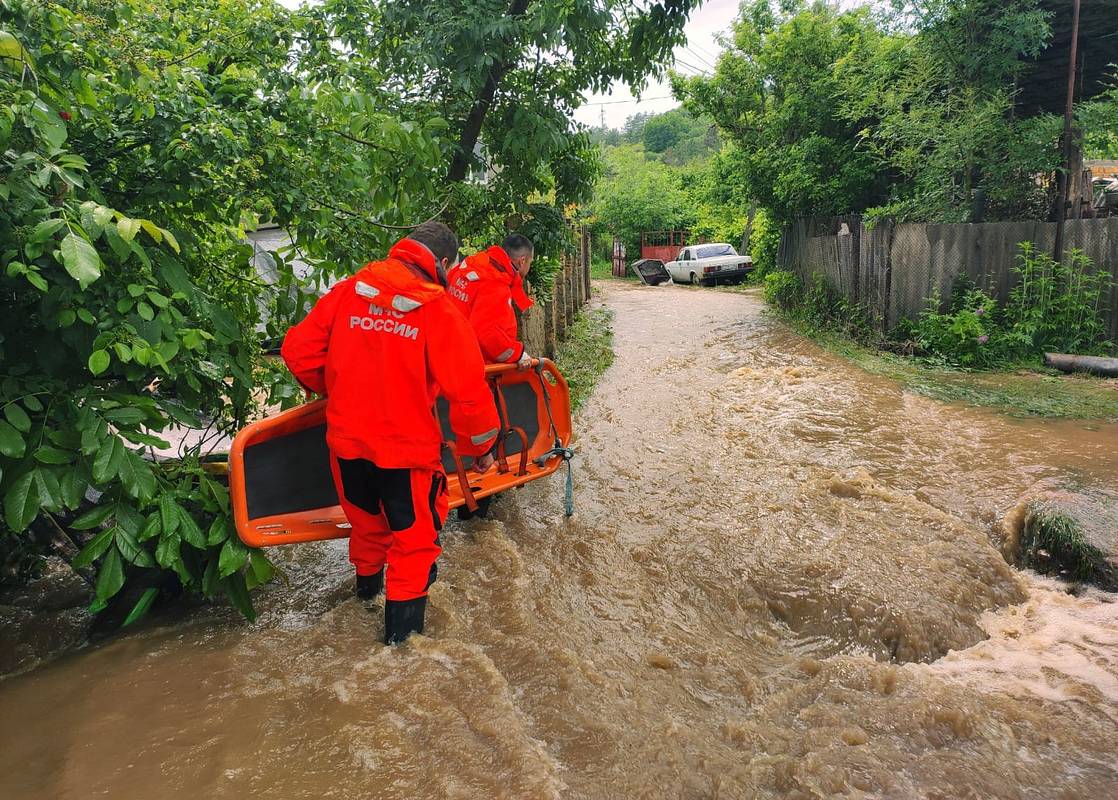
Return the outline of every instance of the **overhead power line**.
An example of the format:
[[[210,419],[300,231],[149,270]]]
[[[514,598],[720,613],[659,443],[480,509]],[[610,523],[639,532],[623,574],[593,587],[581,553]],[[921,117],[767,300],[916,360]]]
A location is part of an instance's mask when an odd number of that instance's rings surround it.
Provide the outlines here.
[[[697,51],[688,46],[685,49],[691,57],[692,57],[700,64],[709,69],[716,69],[715,65]]]
[[[675,63],[683,66],[692,70],[699,75],[706,77],[710,76],[706,71],[676,57],[675,59]]]
[[[693,47],[699,52],[705,55],[708,59],[712,59],[716,62],[721,53],[715,53],[697,43],[692,42],[688,42],[688,48]]]
[[[601,106],[617,104],[632,103],[637,103],[649,101],[668,99],[673,99],[673,96],[669,95],[668,96],[646,97],[621,100],[614,100],[598,102],[593,102],[585,103],[586,106]]]

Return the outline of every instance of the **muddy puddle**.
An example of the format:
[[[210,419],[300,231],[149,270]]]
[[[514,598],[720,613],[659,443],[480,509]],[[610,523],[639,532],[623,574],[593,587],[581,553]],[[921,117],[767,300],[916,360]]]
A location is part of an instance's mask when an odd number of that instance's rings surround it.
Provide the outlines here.
[[[917,397],[840,361],[766,318],[754,296],[673,287],[608,286],[603,297],[615,311],[617,360],[578,419],[577,516],[563,519],[561,481],[532,486],[498,503],[494,519],[451,524],[426,636],[394,651],[380,646],[380,606],[367,609],[351,598],[348,566],[339,543],[305,546],[282,555],[287,580],[265,589],[260,621],[252,627],[219,610],[122,638],[0,683],[0,796],[7,798],[530,798],[1102,798],[1118,796],[1118,607],[1104,593],[1069,594],[1063,585],[1009,568],[999,551],[998,521],[1022,494],[1047,486],[1118,486],[1118,427],[1013,419]]]

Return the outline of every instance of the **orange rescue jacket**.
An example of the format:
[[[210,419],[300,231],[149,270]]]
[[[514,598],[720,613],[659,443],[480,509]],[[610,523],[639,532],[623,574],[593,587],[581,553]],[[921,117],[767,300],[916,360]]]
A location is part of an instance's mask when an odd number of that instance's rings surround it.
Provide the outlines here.
[[[386,261],[371,262],[351,278],[341,281],[319,300],[307,317],[287,333],[280,354],[303,387],[327,397],[327,443],[336,457],[347,459],[364,458],[384,468],[439,468],[442,436],[434,411],[436,397],[441,394],[449,401],[451,423],[461,455],[485,454],[495,442],[499,424],[493,396],[484,375],[484,363],[471,328],[436,281],[435,257],[425,246],[405,238],[393,246]]]
[[[448,275],[449,295],[473,328],[485,360],[490,363],[514,363],[524,354],[524,345],[517,339],[517,322],[513,304],[521,311],[526,311],[533,304],[524,291],[521,277],[502,248],[494,246],[469,257],[451,270]]]

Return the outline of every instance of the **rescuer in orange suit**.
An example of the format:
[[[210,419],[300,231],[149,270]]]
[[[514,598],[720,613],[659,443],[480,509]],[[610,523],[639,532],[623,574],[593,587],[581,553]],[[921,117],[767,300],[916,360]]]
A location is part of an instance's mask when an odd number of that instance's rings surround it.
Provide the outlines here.
[[[476,457],[476,470],[484,473],[492,464],[499,423],[492,392],[485,378],[482,355],[468,324],[446,295],[446,269],[457,259],[458,239],[446,225],[434,221],[422,224],[392,247],[386,260],[368,263],[355,275],[335,285],[287,335],[280,352],[292,373],[307,390],[326,396],[327,441],[337,493],[351,527],[350,558],[356,570],[356,595],[367,600],[385,589],[385,642],[400,643],[411,633],[423,631],[427,592],[437,575],[437,559],[441,551],[439,533],[448,512],[447,481],[441,463],[442,431],[433,409],[438,394],[449,400],[451,424],[460,454]]]
[[[522,370],[530,366],[531,358],[517,337],[517,321],[514,307],[521,312],[527,311],[533,304],[523,288],[523,278],[528,274],[534,255],[534,246],[529,238],[513,232],[505,238],[500,247],[494,246],[470,256],[448,273],[449,296],[472,326],[486,362],[496,364],[517,363]]]

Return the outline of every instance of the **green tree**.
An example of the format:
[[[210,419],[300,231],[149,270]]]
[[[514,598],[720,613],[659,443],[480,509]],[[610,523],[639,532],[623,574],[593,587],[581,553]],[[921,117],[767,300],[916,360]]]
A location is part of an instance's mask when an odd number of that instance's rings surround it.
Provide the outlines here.
[[[630,254],[639,252],[640,234],[644,231],[690,227],[695,218],[692,202],[684,186],[684,178],[675,170],[654,159],[647,158],[642,145],[623,145],[606,151],[606,168],[598,183],[591,209],[593,231],[603,239],[613,235],[621,238]]]
[[[1058,124],[1052,116],[1021,120],[1014,119],[1014,85],[1029,59],[1044,49],[1049,33],[1046,18],[1035,0],[1013,3],[996,0],[935,0],[919,4],[897,2],[894,23],[913,32],[865,38],[856,51],[838,65],[837,77],[847,88],[838,103],[846,120],[860,128],[858,147],[875,156],[882,171],[893,176],[889,202],[874,212],[909,220],[966,221],[987,216],[998,218],[1036,218],[1044,215],[1047,197],[1033,176],[1052,172],[1059,163]]]
[[[711,77],[672,76],[673,91],[695,115],[709,115],[739,149],[739,189],[783,221],[802,216],[841,213],[873,204],[884,190],[873,157],[857,144],[860,126],[842,114],[838,101],[846,90],[837,70],[843,61],[881,36],[868,9],[837,13],[824,3],[782,2],[777,9],[770,0],[746,0],[733,29],[732,47],[723,52]]]
[[[23,0],[0,0],[0,290],[6,312],[0,322],[0,488],[4,515],[0,538],[24,540],[38,517],[91,533],[76,562],[98,567],[95,609],[103,609],[130,577],[148,570],[171,570],[186,589],[208,597],[223,593],[248,616],[253,614],[247,591],[271,576],[268,559],[243,547],[232,531],[228,492],[202,468],[199,446],[170,461],[153,458],[174,425],[232,431],[257,410],[267,389],[275,400],[294,397],[289,380],[266,381],[257,329],[266,310],[271,332],[281,331],[304,307],[286,253],[277,254],[282,288],[265,302],[243,234],[260,217],[271,218],[293,231],[295,246],[323,275],[343,272],[378,252],[395,232],[377,226],[409,222],[428,212],[437,197],[430,177],[443,158],[434,118],[419,126],[391,115],[399,103],[393,90],[363,85],[327,30],[262,0],[203,0],[161,3],[76,0],[64,6]],[[148,589],[136,602],[130,621],[148,609],[156,593]]]
[[[677,111],[671,111],[651,117],[644,126],[642,137],[646,152],[662,153],[666,150],[678,144],[687,134],[690,128],[689,121],[684,113]]]
[[[674,46],[683,40],[683,26],[696,0],[664,0],[651,4],[629,0],[453,0],[441,3],[412,0],[328,0],[322,13],[331,23],[334,35],[355,53],[368,53],[377,69],[410,105],[418,119],[430,114],[445,118],[450,124],[447,181],[458,186],[471,177],[485,181],[484,194],[465,187],[471,199],[455,203],[451,212],[466,232],[486,220],[462,215],[463,208],[475,210],[483,198],[482,208],[495,217],[519,213],[533,197],[552,196],[560,207],[588,196],[595,175],[597,147],[570,120],[584,93],[604,90],[617,79],[638,88],[648,76],[664,72],[662,66]]]
[[[627,118],[622,130],[624,141],[630,144],[636,144],[643,143],[643,135],[644,127],[651,118],[656,115],[646,112],[640,112],[631,115]]]

